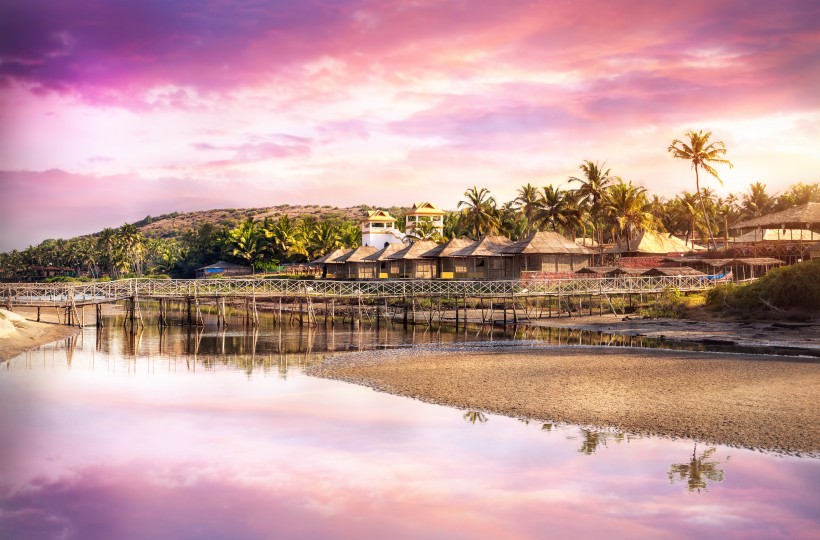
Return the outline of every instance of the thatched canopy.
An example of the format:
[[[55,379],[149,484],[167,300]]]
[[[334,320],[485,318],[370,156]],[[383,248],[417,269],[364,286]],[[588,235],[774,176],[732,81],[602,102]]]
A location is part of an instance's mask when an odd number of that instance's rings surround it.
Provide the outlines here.
[[[487,236],[463,248],[451,253],[449,257],[468,257],[491,256],[498,256],[502,255],[502,250],[508,246],[512,245],[512,241],[505,237],[501,236]]]
[[[587,267],[579,269],[574,273],[583,274],[590,274],[596,276],[602,276],[612,272],[618,268],[614,266],[602,266],[600,267]]]
[[[366,262],[381,261],[386,259],[390,256],[407,247],[403,244],[389,244],[389,245],[381,249],[370,255],[365,256],[362,260]]]
[[[533,234],[528,237],[511,244],[501,250],[502,254],[570,254],[585,255],[594,254],[593,250],[581,246],[557,233],[549,231],[540,231]]]
[[[454,238],[443,244],[438,245],[432,249],[423,254],[422,257],[427,258],[449,257],[455,252],[471,245],[473,241],[468,239],[460,238]]]
[[[663,267],[651,268],[640,275],[649,276],[703,276],[704,273],[693,268],[685,266],[680,267]]]
[[[409,260],[420,259],[427,252],[438,246],[436,242],[426,240],[415,242],[392,254],[384,258],[392,260]]]
[[[809,202],[803,205],[796,206],[782,211],[770,214],[738,223],[731,227],[733,229],[739,229],[759,227],[780,228],[788,227],[793,228],[815,228],[820,227],[820,203]]]
[[[339,248],[341,249],[336,249],[308,263],[312,265],[319,264],[336,263],[338,258],[353,250],[349,248]]]
[[[697,250],[705,250],[705,248],[687,243],[670,234],[663,234],[650,231],[642,231],[637,238],[633,238],[628,242],[625,240],[620,241],[614,246],[604,251],[607,253],[618,253],[663,254],[686,252]]]
[[[580,245],[584,247],[599,247],[599,243],[592,238],[580,237],[576,237],[574,240],[576,244]]]
[[[335,263],[371,262],[365,260],[365,258],[374,254],[380,250],[374,246],[360,246],[340,256],[332,261]]]
[[[777,228],[773,229],[753,230],[729,240],[735,243],[748,243],[761,242],[784,241],[816,241],[820,240],[820,233],[805,229],[784,229]]]

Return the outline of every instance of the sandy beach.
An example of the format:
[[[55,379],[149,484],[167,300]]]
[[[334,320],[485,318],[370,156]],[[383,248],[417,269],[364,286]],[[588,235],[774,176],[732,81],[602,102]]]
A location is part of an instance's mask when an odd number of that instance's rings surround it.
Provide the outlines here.
[[[47,343],[70,337],[79,333],[79,329],[75,327],[29,321],[15,313],[0,308],[0,361],[6,361],[26,351]]]
[[[517,417],[616,429],[622,432],[691,438],[699,441],[798,454],[820,456],[820,362],[787,357],[678,352],[650,349],[594,348],[504,348],[500,349],[384,351],[336,356],[308,370],[311,375],[363,384],[382,391],[464,409],[491,412]]]

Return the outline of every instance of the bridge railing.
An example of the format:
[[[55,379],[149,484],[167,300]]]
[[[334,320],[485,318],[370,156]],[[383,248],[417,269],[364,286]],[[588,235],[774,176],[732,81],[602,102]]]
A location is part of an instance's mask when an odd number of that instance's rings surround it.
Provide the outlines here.
[[[274,297],[362,298],[428,297],[450,298],[473,297],[496,297],[500,298],[572,295],[601,295],[655,293],[670,289],[685,291],[705,290],[714,286],[714,282],[701,276],[621,276],[604,278],[583,278],[548,280],[461,281],[441,280],[399,280],[353,281],[268,279],[253,278],[231,279],[163,280],[153,279],[129,279],[105,282],[75,283],[13,283],[0,285],[0,303],[20,305],[60,305],[110,302],[132,297],[149,298],[172,298],[253,297],[257,298]]]

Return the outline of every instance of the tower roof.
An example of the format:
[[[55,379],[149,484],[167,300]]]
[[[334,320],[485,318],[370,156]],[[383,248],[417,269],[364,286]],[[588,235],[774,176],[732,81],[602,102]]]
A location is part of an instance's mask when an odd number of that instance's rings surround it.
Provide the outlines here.
[[[367,216],[361,220],[362,223],[367,222],[377,222],[392,223],[397,220],[392,216],[385,210],[374,210],[372,211],[367,211]]]
[[[406,215],[443,215],[446,213],[431,203],[427,202],[422,202],[420,203],[414,203],[412,208],[408,211]]]

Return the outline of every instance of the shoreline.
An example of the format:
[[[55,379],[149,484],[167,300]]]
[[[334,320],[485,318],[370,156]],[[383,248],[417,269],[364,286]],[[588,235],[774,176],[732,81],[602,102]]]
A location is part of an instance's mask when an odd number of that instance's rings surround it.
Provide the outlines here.
[[[479,347],[455,347],[450,350],[427,349],[375,351],[334,356],[306,370],[309,375],[368,386],[375,390],[465,410],[477,410],[518,418],[609,429],[631,434],[691,439],[695,441],[820,458],[820,410],[815,406],[820,398],[820,362],[804,358],[638,349],[633,350],[578,347],[504,347],[498,350],[483,350]]]
[[[19,355],[46,344],[71,337],[80,333],[80,328],[50,323],[36,322],[28,320],[19,315],[0,308],[0,362],[7,361]]]

